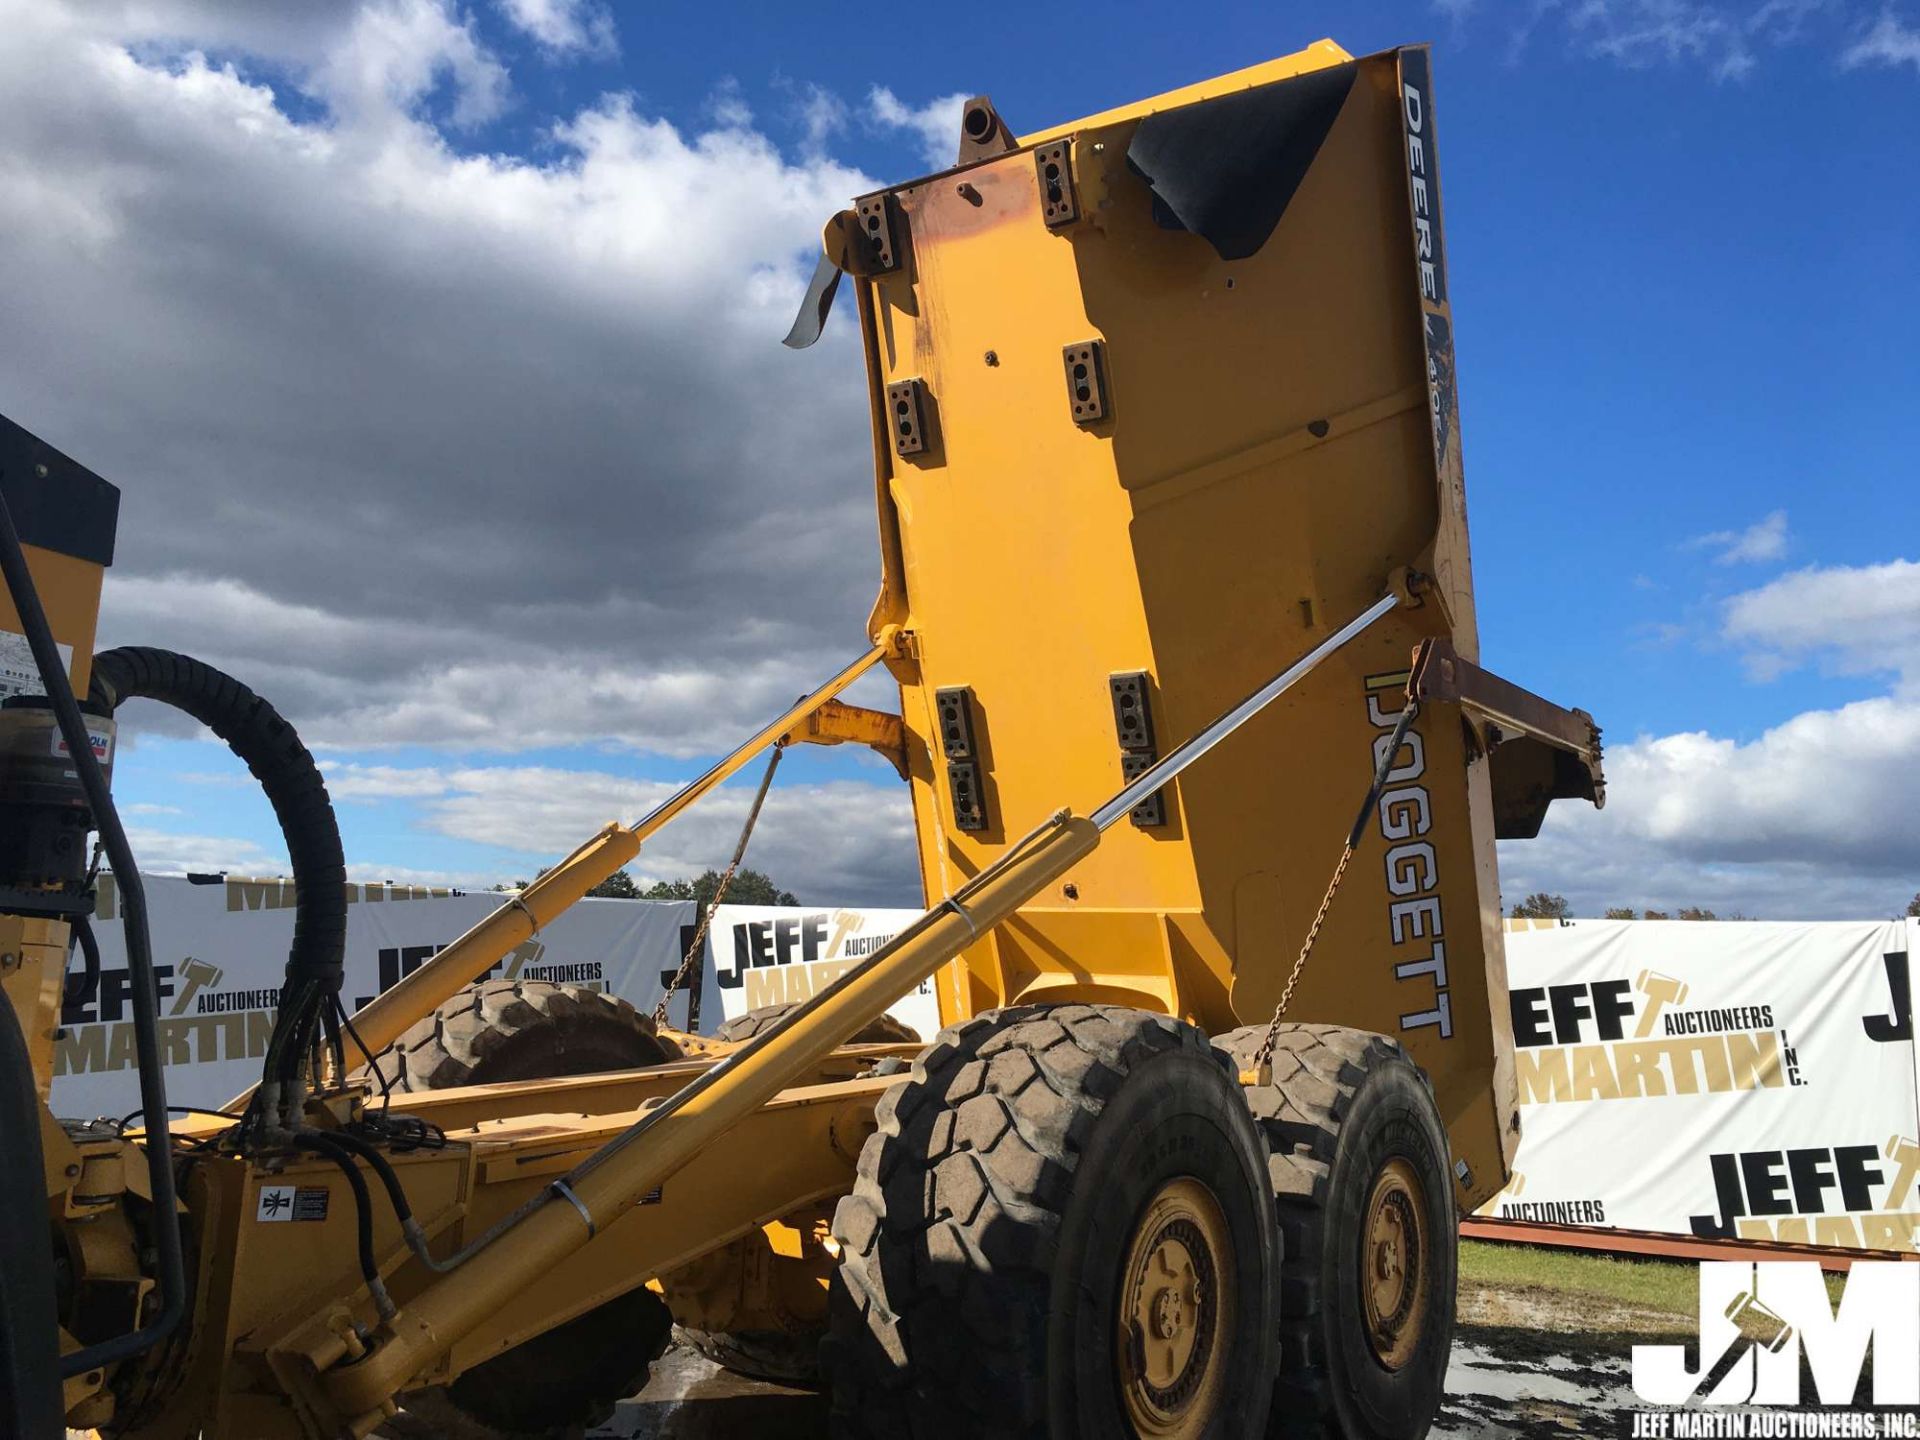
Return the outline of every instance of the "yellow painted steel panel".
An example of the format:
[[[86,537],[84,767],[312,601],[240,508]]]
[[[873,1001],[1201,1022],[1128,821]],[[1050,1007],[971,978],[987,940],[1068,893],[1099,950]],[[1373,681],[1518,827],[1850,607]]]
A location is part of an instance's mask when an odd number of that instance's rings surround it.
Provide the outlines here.
[[[859,278],[876,420],[885,586],[875,617],[901,624],[918,664],[897,664],[927,892],[942,895],[1060,804],[1089,809],[1123,784],[1109,677],[1146,671],[1163,754],[1375,600],[1404,566],[1433,577],[1424,606],[1393,613],[1168,789],[1165,825],[1116,828],[1097,851],[942,978],[944,1016],[1053,993],[1101,993],[1190,1016],[1214,1032],[1267,1018],[1319,902],[1396,710],[1414,645],[1439,634],[1478,654],[1465,526],[1424,50],[1351,60],[1331,46],[1029,137],[1019,150],[891,190],[896,268]],[[1485,759],[1468,744],[1458,713],[1432,708],[1420,718],[1327,926],[1288,1018],[1338,1022],[1397,1035],[1433,1076],[1472,1201],[1500,1184],[1510,1103],[1502,1055],[1504,971]],[[1352,78],[1272,234],[1250,255],[1228,261],[1203,236],[1167,225],[1130,150],[1143,117],[1346,65]],[[969,686],[987,826],[958,830],[934,709],[937,690]],[[1103,346],[1106,418],[1087,422],[1073,414],[1062,350],[1092,340]],[[1069,141],[1075,222],[1048,226],[1033,144]],[[887,386],[919,381],[919,448],[902,455],[888,442]]]

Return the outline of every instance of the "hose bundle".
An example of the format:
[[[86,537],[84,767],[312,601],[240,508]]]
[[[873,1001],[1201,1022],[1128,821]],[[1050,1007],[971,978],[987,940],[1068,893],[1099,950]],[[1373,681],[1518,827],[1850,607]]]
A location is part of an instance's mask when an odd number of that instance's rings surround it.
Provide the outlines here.
[[[296,893],[295,927],[273,1032],[249,1118],[281,1131],[297,1124],[301,1103],[322,1069],[323,1052],[331,1054],[338,1074],[343,1070],[338,1019],[347,922],[344,857],[337,821],[320,770],[290,724],[266,701],[232,677],[190,656],[148,647],[122,647],[95,655],[89,700],[110,711],[131,698],[153,699],[182,711],[214,731],[248,767],[272,805],[288,847]]]

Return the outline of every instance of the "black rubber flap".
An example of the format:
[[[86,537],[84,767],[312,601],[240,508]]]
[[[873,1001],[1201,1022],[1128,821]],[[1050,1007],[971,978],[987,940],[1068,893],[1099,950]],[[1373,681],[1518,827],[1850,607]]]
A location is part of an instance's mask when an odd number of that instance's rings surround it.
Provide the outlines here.
[[[819,339],[824,330],[840,280],[842,272],[833,259],[823,254],[817,265],[792,326],[782,343],[790,349],[808,348]]]
[[[104,566],[112,563],[119,502],[119,489],[7,418],[0,415],[0,482],[22,542]]]
[[[1154,198],[1154,217],[1164,228],[1185,230],[1203,237],[1223,259],[1236,260],[1254,255],[1270,237],[1312,164],[1352,87],[1357,66],[1350,63],[1147,116],[1136,128],[1127,156],[1131,168],[1145,180]]]

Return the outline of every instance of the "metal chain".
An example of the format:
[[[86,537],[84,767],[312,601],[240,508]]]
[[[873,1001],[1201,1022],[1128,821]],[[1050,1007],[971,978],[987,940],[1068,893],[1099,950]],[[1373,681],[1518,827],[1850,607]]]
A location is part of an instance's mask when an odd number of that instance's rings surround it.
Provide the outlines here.
[[[669,1003],[699,960],[712,921],[742,863],[754,828],[785,749],[784,743],[775,743],[730,861],[718,880],[713,897],[706,907],[684,958],[663,993],[653,1012],[652,1019],[656,1028],[666,1026]]]
[[[1301,947],[1274,1011],[1261,1044],[1255,1054],[1252,1069],[1266,1082],[1280,1026],[1352,859],[1366,831],[1366,825],[1385,785],[1394,761],[1418,712],[1418,704],[1409,699],[1397,722],[1390,741],[1377,765],[1371,784],[1347,839],[1327,889]]]
[[[1253,1070],[1263,1072],[1270,1064],[1280,1025],[1355,851],[1355,846],[1349,844],[1344,847],[1328,887],[1295,961],[1254,1060]]]

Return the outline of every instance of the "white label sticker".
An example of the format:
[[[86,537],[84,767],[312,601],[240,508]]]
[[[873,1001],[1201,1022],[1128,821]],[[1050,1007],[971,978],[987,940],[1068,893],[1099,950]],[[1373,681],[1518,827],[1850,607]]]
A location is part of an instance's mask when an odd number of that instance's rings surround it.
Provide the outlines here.
[[[0,629],[0,699],[18,695],[38,696],[46,694],[27,639],[23,634]],[[57,648],[70,676],[73,654],[72,645],[60,644]]]
[[[113,744],[113,735],[103,728],[97,729],[90,723],[88,730],[92,749],[99,764],[104,765],[110,761]],[[67,757],[70,752],[63,735],[56,728],[52,733],[52,753],[59,757]]]
[[[330,1191],[324,1186],[270,1186],[261,1187],[256,1210],[256,1220],[272,1222],[323,1222],[328,1218]]]

